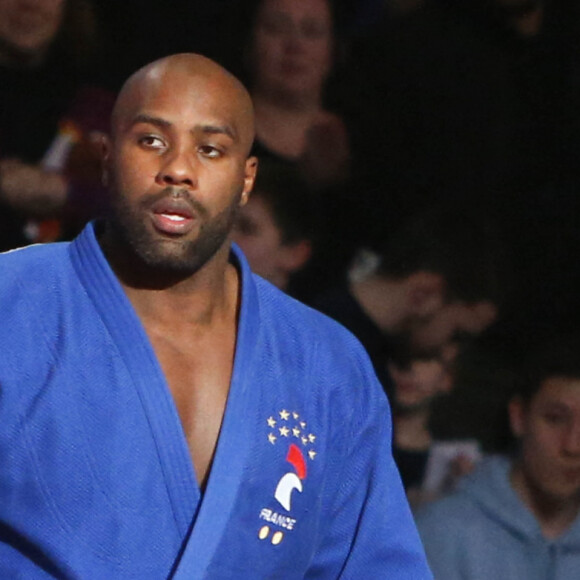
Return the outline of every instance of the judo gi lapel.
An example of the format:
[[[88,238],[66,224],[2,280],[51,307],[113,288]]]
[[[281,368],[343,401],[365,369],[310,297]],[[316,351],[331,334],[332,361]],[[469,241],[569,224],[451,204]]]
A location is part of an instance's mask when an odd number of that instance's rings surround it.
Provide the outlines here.
[[[216,552],[218,544],[231,517],[236,497],[243,482],[242,477],[251,440],[250,429],[255,412],[251,409],[252,386],[256,384],[256,373],[259,369],[255,361],[257,356],[256,348],[259,332],[259,309],[257,293],[247,262],[239,250],[234,245],[233,254],[237,261],[242,283],[241,304],[239,316],[235,358],[232,379],[225,412],[216,451],[203,501],[180,562],[173,576],[174,580],[189,580],[205,578],[205,573]]]
[[[251,388],[256,382],[255,372],[260,372],[255,363],[259,326],[259,318],[257,293],[248,264],[239,250],[234,248],[233,255],[240,273],[242,289],[233,373],[222,426],[203,502],[191,460],[187,443],[175,405],[159,363],[143,327],[131,304],[101,251],[94,232],[94,224],[89,224],[71,246],[71,259],[79,278],[115,343],[129,370],[151,427],[151,433],[155,440],[158,457],[164,473],[175,520],[180,532],[185,539],[180,558],[177,553],[173,578],[190,580],[204,577],[204,572],[213,558],[219,541],[230,518],[239,489],[250,443],[251,409]]]
[[[132,377],[134,386],[137,391],[149,424],[160,464],[165,477],[165,483],[172,507],[174,518],[181,536],[185,537],[199,507],[201,496],[185,437],[175,405],[159,363],[143,327],[130,302],[105,258],[95,237],[94,224],[89,224],[71,246],[71,258],[78,276],[112,338]]]

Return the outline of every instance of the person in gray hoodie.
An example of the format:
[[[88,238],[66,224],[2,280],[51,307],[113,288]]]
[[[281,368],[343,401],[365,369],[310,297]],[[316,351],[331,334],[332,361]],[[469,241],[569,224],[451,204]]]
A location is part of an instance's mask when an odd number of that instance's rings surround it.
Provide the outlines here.
[[[530,357],[522,383],[507,405],[511,430],[517,441],[517,450],[509,456],[490,456],[471,474],[465,477],[455,492],[447,497],[424,507],[416,513],[416,521],[436,580],[569,580],[580,577],[580,344],[578,338],[565,337],[552,341]]]

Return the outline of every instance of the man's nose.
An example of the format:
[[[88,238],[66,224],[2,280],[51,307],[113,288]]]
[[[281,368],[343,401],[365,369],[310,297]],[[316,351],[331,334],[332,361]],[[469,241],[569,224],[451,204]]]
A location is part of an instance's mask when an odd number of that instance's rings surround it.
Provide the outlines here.
[[[184,149],[176,149],[167,153],[163,158],[163,162],[157,177],[158,182],[163,185],[185,185],[193,188],[197,186],[197,171],[195,157],[191,152]]]

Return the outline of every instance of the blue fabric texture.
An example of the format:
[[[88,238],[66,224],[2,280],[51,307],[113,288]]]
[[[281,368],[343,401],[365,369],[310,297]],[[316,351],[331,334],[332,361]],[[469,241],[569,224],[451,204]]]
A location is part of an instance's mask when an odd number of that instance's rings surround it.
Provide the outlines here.
[[[463,480],[457,492],[424,508],[417,513],[416,520],[434,576],[438,580],[487,580],[491,579],[568,580],[580,577],[580,518],[561,536],[554,540],[548,540],[543,536],[538,522],[513,489],[509,479],[511,464],[509,458],[502,456],[492,456],[485,459],[479,468]]]
[[[358,341],[337,323],[295,301],[252,274],[237,247],[231,255],[241,274],[242,294],[234,369],[224,419],[206,491],[201,495],[177,411],[158,362],[143,327],[101,251],[91,223],[74,242],[30,247],[0,255],[0,304],[3,314],[0,338],[0,578],[161,579],[331,579],[392,578],[424,580],[431,577],[390,450],[391,426],[387,400]]]

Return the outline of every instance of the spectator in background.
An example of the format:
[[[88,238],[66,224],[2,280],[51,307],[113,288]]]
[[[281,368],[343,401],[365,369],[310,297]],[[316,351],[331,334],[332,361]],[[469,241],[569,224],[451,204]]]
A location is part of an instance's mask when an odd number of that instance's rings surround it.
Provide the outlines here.
[[[265,158],[260,165],[252,194],[245,206],[240,209],[233,232],[233,240],[240,246],[248,260],[253,271],[265,278],[281,289],[292,293],[292,280],[306,265],[313,251],[316,218],[312,193],[307,185],[294,168]]]
[[[417,514],[417,521],[435,578],[443,580],[482,580],[490,578],[512,578],[568,580],[577,577],[580,566],[580,391],[580,340],[576,337],[560,336],[532,352],[525,369],[523,381],[509,402],[508,410],[511,429],[518,445],[514,453],[508,456],[493,456],[485,460],[477,470],[463,481],[456,493],[426,507]]]
[[[327,89],[339,49],[338,23],[332,0],[254,0],[242,3],[245,18],[241,29],[244,34],[243,75],[252,95],[256,113],[256,141],[254,152],[259,158],[274,157],[298,165],[306,178],[319,187],[339,183],[345,179],[348,172],[349,156],[348,138],[342,119],[327,108]]]
[[[395,346],[411,354],[428,350],[436,353],[450,341],[464,335],[477,335],[495,321],[504,291],[500,242],[494,231],[483,219],[460,210],[442,208],[415,216],[402,225],[392,236],[380,254],[378,267],[358,279],[354,277],[346,284],[332,289],[311,300],[310,304],[339,321],[355,334],[367,349],[385,389],[389,392],[392,381],[386,368]]]
[[[394,428],[393,454],[411,505],[416,509],[420,505],[452,490],[459,478],[471,470],[480,453],[478,441],[472,439],[437,441],[433,435],[430,422],[434,402],[451,391],[455,380],[454,366],[460,347],[460,343],[449,343],[437,352],[418,353],[410,357],[393,355],[389,368],[393,381],[392,397]]]
[[[53,240],[76,232],[84,222],[102,207],[98,153],[91,139],[92,132],[106,130],[114,95],[90,86],[88,71],[96,50],[96,25],[88,0],[0,0],[0,249],[5,250],[31,242]],[[45,221],[56,217],[60,221]]]
[[[241,3],[242,12],[234,23],[244,50],[230,66],[239,73],[250,90],[256,109],[256,140],[253,152],[260,160],[272,158],[297,168],[319,199],[317,203],[324,209],[318,215],[317,231],[318,235],[317,253],[312,257],[308,269],[308,282],[302,285],[301,298],[306,300],[313,294],[344,276],[360,234],[358,222],[356,192],[349,182],[351,153],[346,121],[342,114],[343,107],[342,60],[344,49],[342,30],[344,5],[332,0],[250,0]]]

